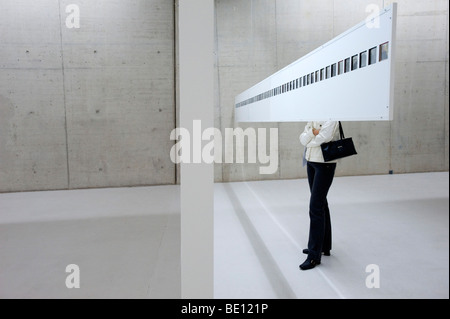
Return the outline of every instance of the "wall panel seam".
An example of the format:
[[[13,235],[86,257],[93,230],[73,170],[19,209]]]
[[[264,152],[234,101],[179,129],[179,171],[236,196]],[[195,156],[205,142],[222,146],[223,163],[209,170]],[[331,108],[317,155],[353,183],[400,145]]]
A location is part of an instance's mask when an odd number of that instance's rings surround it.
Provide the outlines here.
[[[62,82],[64,113],[64,121],[66,152],[67,179],[67,188],[70,189],[70,175],[69,152],[68,139],[67,120],[67,110],[66,105],[67,107],[66,98],[65,73],[64,70],[64,59],[63,44],[63,40],[62,31],[63,23],[61,15],[61,1],[58,1],[59,17],[60,32],[61,62]]]

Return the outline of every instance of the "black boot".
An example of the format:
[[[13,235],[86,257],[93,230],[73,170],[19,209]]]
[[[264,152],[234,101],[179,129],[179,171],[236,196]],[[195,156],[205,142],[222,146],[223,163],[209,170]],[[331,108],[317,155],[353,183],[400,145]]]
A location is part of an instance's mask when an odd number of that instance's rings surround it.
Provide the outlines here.
[[[298,267],[302,270],[306,270],[314,268],[315,266],[320,264],[321,262],[318,260],[316,260],[308,258]]]

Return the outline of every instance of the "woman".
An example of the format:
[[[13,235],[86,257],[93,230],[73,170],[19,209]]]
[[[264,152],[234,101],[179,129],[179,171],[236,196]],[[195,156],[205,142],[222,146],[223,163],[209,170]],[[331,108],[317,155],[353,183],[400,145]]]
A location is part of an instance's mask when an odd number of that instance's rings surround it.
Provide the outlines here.
[[[308,122],[303,132],[300,136],[300,143],[305,146],[304,158],[307,162],[307,172],[309,185],[311,193],[309,206],[310,222],[308,248],[303,250],[303,253],[308,254],[307,258],[299,267],[303,270],[311,269],[320,264],[321,260],[322,252],[326,255],[330,255],[331,245],[331,225],[329,209],[327,201],[327,195],[335,174],[336,165],[336,161],[324,162],[321,148],[321,144],[334,140],[338,138],[338,122],[334,121],[319,121],[315,122]]]

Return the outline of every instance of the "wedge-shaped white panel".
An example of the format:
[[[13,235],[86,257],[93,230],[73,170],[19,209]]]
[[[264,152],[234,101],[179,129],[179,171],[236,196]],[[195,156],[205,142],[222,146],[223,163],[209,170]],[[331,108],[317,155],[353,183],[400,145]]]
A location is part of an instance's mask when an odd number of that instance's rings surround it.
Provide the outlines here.
[[[393,3],[372,17],[371,21],[364,21],[336,37],[310,53],[294,62],[250,88],[235,97],[235,122],[290,122],[320,120],[364,121],[388,121],[393,119],[394,63],[397,3]]]

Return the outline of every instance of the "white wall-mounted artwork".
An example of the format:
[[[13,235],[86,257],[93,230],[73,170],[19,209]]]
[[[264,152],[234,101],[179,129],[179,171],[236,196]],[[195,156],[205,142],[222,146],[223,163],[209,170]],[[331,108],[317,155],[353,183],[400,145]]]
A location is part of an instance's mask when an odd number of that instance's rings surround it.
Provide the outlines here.
[[[392,4],[381,10],[368,21],[364,21],[343,33],[238,95],[235,99],[235,122],[291,122],[321,120],[364,121],[389,121],[393,119],[394,97],[394,64],[397,3]]]

